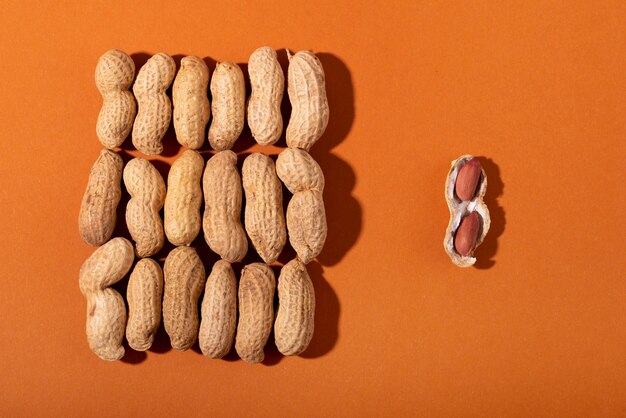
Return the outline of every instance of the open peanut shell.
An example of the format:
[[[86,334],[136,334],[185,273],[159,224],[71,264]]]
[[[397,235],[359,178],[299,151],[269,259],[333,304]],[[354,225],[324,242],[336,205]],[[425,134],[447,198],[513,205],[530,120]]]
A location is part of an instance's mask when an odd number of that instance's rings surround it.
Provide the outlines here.
[[[483,241],[490,227],[490,218],[489,211],[483,200],[487,186],[487,176],[481,167],[481,173],[474,197],[468,201],[463,201],[456,195],[455,188],[457,177],[460,170],[474,156],[468,155],[464,155],[451,162],[451,168],[448,174],[445,185],[445,195],[450,214],[450,220],[446,232],[443,243],[445,250],[451,259],[453,263],[460,267],[468,267],[474,264],[477,260],[473,256],[473,252]],[[462,218],[473,212],[477,212],[480,216],[481,226],[476,243],[471,253],[465,257],[456,251],[454,243],[456,232],[460,225]]]

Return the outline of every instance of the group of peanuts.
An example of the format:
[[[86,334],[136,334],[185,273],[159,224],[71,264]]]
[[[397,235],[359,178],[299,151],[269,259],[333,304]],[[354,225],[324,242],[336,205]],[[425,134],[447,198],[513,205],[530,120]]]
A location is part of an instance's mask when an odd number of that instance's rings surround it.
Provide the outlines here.
[[[248,67],[252,93],[246,105],[244,75],[237,64],[218,62],[212,77],[204,61],[194,56],[183,57],[177,74],[174,60],[166,53],[155,54],[142,66],[136,77],[133,59],[121,50],[110,50],[100,57],[96,68],[95,81],[104,101],[97,122],[97,135],[104,148],[92,168],[79,213],[79,231],[83,241],[99,248],[81,265],[79,287],[87,302],[86,334],[91,350],[104,360],[117,360],[124,356],[123,335],[133,350],[149,350],[162,319],[173,348],[186,351],[198,340],[202,353],[211,358],[221,358],[230,351],[234,339],[236,352],[244,361],[255,364],[264,360],[264,348],[273,327],[277,349],[286,356],[303,353],[313,336],[315,293],[305,266],[321,252],[328,231],[323,200],[324,177],[321,168],[307,152],[325,131],[329,115],[324,72],[319,59],[308,50],[289,55],[288,90],[292,111],[286,131],[287,146],[274,161],[262,153],[253,153],[244,160],[240,176],[236,154],[230,150],[243,130],[245,118],[256,141],[263,145],[274,144],[284,131],[280,107],[286,82],[275,51],[267,46],[253,51]],[[162,140],[170,124],[172,117],[178,143],[188,148],[170,167],[166,186],[158,170],[145,158],[135,157],[126,164],[115,151],[131,133],[134,146],[144,154],[153,155],[163,152]],[[111,239],[116,223],[116,210],[122,194],[121,181],[131,197],[126,208],[126,224],[134,244],[122,237]],[[202,229],[209,248],[221,257],[206,278],[204,264],[191,244]],[[288,239],[298,256],[282,267],[277,283],[270,264],[276,261]],[[248,251],[248,239],[263,261],[244,266],[238,284],[231,263],[241,262]],[[126,276],[132,267],[136,256],[140,259],[131,271],[127,288],[128,318],[124,299],[111,286]],[[211,111],[213,116],[207,135],[211,147],[217,151],[206,163],[196,149],[203,146]],[[152,257],[163,248],[165,237],[176,246],[165,259],[163,268]],[[281,181],[293,195],[284,214]],[[279,305],[274,316],[274,294],[277,287]],[[244,225],[241,220],[242,200],[245,192]],[[199,319],[198,302],[204,289]],[[172,83],[172,102],[166,93]],[[207,93],[210,78],[211,104]]]

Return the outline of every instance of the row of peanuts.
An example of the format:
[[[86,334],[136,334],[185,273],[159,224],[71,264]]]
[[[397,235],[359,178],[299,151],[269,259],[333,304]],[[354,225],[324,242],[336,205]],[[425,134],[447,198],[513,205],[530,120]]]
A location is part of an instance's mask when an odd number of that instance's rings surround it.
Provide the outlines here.
[[[87,301],[86,333],[90,349],[104,360],[117,360],[124,356],[123,336],[133,350],[149,350],[162,320],[173,348],[186,351],[198,340],[203,353],[210,358],[220,358],[230,351],[234,340],[237,354],[251,364],[264,360],[264,348],[273,327],[277,349],[285,355],[298,355],[306,349],[313,335],[315,303],[314,288],[305,266],[321,252],[328,231],[323,200],[324,177],[321,168],[307,152],[327,128],[328,114],[324,72],[318,59],[311,52],[300,52],[290,57],[288,94],[293,108],[287,131],[288,146],[275,161],[262,153],[253,153],[244,160],[240,176],[236,154],[229,150],[243,129],[245,90],[240,68],[233,63],[218,63],[211,82],[213,120],[208,132],[209,143],[218,151],[206,163],[196,149],[202,146],[209,117],[207,90],[209,78],[205,63],[197,57],[184,57],[172,90],[176,139],[188,148],[171,164],[166,185],[158,170],[146,159],[137,156],[126,164],[112,148],[120,146],[132,130],[133,145],[144,154],[162,153],[162,141],[171,121],[171,104],[166,92],[174,77],[175,65],[168,55],[161,53],[151,57],[140,70],[133,85],[134,95],[128,90],[134,78],[134,61],[122,51],[110,50],[101,57],[96,68],[96,83],[104,99],[97,125],[97,134],[104,147],[91,171],[79,213],[79,232],[84,242],[99,247],[81,266],[79,286]],[[249,68],[252,90],[248,105],[248,123],[258,143],[272,144],[281,136],[283,128],[280,108],[285,80],[274,50],[263,46],[251,55]],[[126,208],[126,223],[134,245],[123,237],[111,238],[116,224],[116,213],[122,192],[122,179],[130,198]],[[209,248],[221,257],[206,278],[203,262],[191,244],[202,229]],[[282,267],[277,283],[270,264],[276,261],[288,239],[298,256]],[[248,239],[264,262],[244,265],[238,285],[231,263],[241,262],[248,251]],[[177,247],[167,255],[163,268],[152,257],[162,249],[165,237]],[[131,269],[127,290],[128,316],[124,298],[110,287],[125,277]],[[292,194],[285,215],[281,181]],[[274,316],[274,294],[277,287],[279,305]],[[241,219],[243,193],[246,199],[243,225]],[[204,289],[200,319],[197,305]]]

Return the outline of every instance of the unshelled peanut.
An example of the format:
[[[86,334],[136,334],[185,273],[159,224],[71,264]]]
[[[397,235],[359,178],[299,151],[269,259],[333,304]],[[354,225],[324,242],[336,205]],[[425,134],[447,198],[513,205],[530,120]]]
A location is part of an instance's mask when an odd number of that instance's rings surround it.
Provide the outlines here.
[[[195,56],[188,56],[181,59],[181,65],[172,87],[173,110],[174,126],[177,139],[180,144],[192,149],[199,149],[205,141],[205,131],[210,115],[210,106],[207,92],[210,73],[208,68],[202,59]]]
[[[283,355],[297,355],[303,352],[308,346],[312,338],[314,329],[315,299],[314,288],[305,266],[300,260],[295,259],[283,266],[280,273],[277,286],[279,303],[274,328],[275,342],[278,349]]]
[[[149,257],[157,253],[162,247],[164,243],[164,237],[163,224],[159,213],[164,203],[166,192],[164,181],[157,169],[147,160],[142,158],[135,158],[127,163],[123,173],[124,184],[131,197],[126,208],[126,221],[128,229],[136,245],[136,253],[138,257]]]
[[[455,184],[455,192],[461,201],[469,201],[476,195],[476,191],[482,170],[480,162],[477,158],[472,158],[464,164],[459,171],[457,177]]]
[[[137,262],[130,276],[126,293],[129,311],[126,329],[126,338],[130,347],[137,351],[144,351],[149,349],[152,345],[155,335],[158,330],[161,320],[161,307],[163,288],[163,271],[157,262],[145,257]]]
[[[207,280],[201,308],[201,320],[199,334],[199,343],[202,353],[209,358],[221,358],[231,350],[236,327],[237,307],[237,282],[232,267],[227,261],[219,260],[215,264]]]
[[[297,253],[300,260],[306,264],[316,257],[322,251],[327,235],[327,227],[325,209],[323,199],[324,178],[321,168],[305,150],[287,148],[278,156],[276,167],[279,178],[293,195],[288,204],[286,216],[286,222],[290,243]]]
[[[164,206],[164,222],[165,234],[171,243],[178,246],[191,244],[198,234],[201,227],[201,217],[200,210],[203,199],[201,185],[204,166],[204,160],[198,152],[193,150],[187,150],[173,163],[168,174],[167,191]]]
[[[288,94],[292,108],[291,116],[286,131],[286,139],[288,147],[304,149],[308,151],[324,132],[327,126],[329,118],[329,108],[326,94],[324,70],[318,58],[311,51],[301,51],[292,56],[287,50],[289,59],[288,76]]]
[[[241,274],[238,293],[239,309],[239,318],[235,341],[235,347],[238,354],[243,360],[249,363],[258,363],[264,360],[264,347],[270,335],[274,318],[274,312],[273,301],[276,284],[273,271],[268,265],[261,263],[253,263],[244,267]]]
[[[253,153],[244,160],[242,171],[243,186],[246,198],[245,213],[245,225],[246,231],[255,249],[262,259],[268,264],[274,262],[280,254],[286,242],[286,234],[285,221],[282,202],[282,187],[276,173],[275,165],[271,158],[261,153]]]
[[[97,120],[96,129],[97,136],[104,147],[109,148],[119,147],[130,133],[136,113],[136,104],[133,93],[129,91],[135,76],[135,66],[131,57],[121,50],[113,49],[103,54],[99,59],[96,67],[95,76],[96,85],[103,99],[103,103]]]
[[[212,106],[213,119],[209,128],[208,137],[211,147],[217,150],[227,150],[231,148],[243,130],[245,118],[245,84],[243,74],[239,66],[230,62],[217,63],[211,82],[210,87],[212,98],[211,108]]]
[[[270,145],[276,143],[282,134],[283,122],[281,111],[281,103],[284,91],[284,74],[278,61],[276,52],[271,47],[261,47],[254,51],[249,58],[248,70],[251,84],[251,94],[248,104],[247,120],[252,134],[256,141],[262,145]]]
[[[87,302],[86,328],[87,340],[92,351],[102,359],[112,361],[122,358],[125,351],[122,345],[126,321],[126,307],[122,297],[116,290],[109,288],[124,277],[131,267],[134,259],[133,246],[128,240],[119,237],[111,240],[97,249],[83,264],[80,270],[79,281],[79,287]]]
[[[98,246],[109,240],[115,227],[117,218],[116,210],[121,197],[121,181],[123,166],[123,159],[113,151],[103,149],[100,153],[98,158],[92,167],[89,177],[88,184],[82,200],[79,216],[79,232],[82,240],[91,245]]]
[[[176,64],[170,56],[164,53],[158,53],[150,58],[139,71],[132,89],[137,100],[138,112],[133,126],[132,137],[133,144],[138,150],[147,155],[160,154],[163,150],[162,140],[170,124],[171,118],[171,103],[166,91],[172,83],[176,69]]]
[[[204,267],[195,249],[188,247],[177,247],[169,253],[164,264],[164,277],[163,320],[165,329],[170,338],[171,346],[176,349],[183,351],[188,349],[195,343],[198,333],[198,301],[205,284],[206,279]]]
[[[241,222],[242,192],[241,178],[237,168],[237,155],[229,150],[216,153],[207,163],[203,178],[203,188],[205,203],[203,219],[203,227],[205,239],[210,248],[228,262],[240,262],[247,253],[248,245],[247,237]]]

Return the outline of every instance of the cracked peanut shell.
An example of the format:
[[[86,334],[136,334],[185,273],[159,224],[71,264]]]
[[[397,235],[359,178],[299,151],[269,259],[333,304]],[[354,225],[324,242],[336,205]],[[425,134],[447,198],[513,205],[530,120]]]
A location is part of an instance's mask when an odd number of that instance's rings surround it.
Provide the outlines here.
[[[490,227],[490,218],[489,211],[483,199],[487,188],[487,176],[482,168],[475,195],[470,201],[463,201],[455,194],[455,187],[458,173],[465,164],[474,158],[472,155],[464,155],[451,162],[451,168],[447,176],[445,186],[445,196],[450,214],[450,219],[443,242],[444,249],[454,264],[460,267],[468,267],[474,264],[477,260],[473,256],[473,252],[483,241]],[[480,218],[480,228],[476,242],[473,246],[473,250],[468,255],[464,256],[457,252],[454,245],[455,235],[460,225],[463,218],[473,212],[476,212]]]

